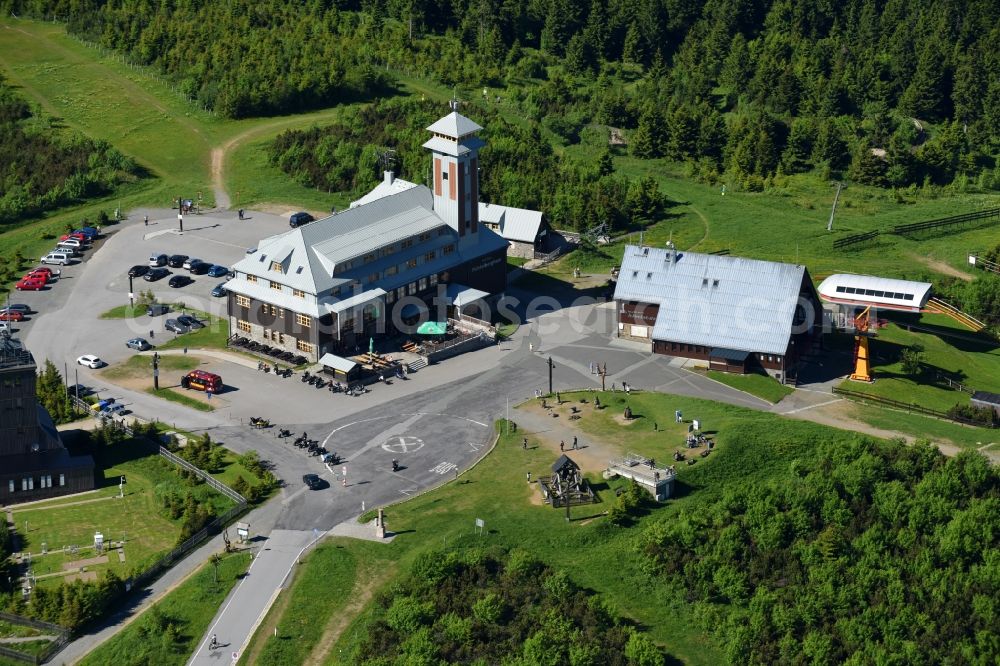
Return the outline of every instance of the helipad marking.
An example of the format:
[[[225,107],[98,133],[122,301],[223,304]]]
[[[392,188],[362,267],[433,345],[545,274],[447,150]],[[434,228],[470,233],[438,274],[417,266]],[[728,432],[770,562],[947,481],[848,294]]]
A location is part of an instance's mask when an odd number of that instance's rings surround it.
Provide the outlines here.
[[[391,438],[380,446],[389,453],[407,453],[416,451],[424,446],[424,442],[420,438],[412,436],[396,436]]]
[[[411,413],[393,414],[363,419],[346,424],[336,428],[330,432],[322,442],[322,446],[326,446],[332,436],[339,431],[361,423],[365,423],[377,420],[392,418],[416,416],[435,416],[462,420],[487,428],[487,424],[465,417],[448,414],[434,413],[419,413]]]

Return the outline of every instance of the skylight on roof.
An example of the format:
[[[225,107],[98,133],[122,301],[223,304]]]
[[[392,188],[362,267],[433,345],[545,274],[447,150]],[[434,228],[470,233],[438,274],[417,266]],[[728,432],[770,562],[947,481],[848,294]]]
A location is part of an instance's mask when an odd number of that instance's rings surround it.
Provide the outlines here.
[[[303,270],[303,268],[304,267],[300,266],[295,270],[296,274],[301,274]]]

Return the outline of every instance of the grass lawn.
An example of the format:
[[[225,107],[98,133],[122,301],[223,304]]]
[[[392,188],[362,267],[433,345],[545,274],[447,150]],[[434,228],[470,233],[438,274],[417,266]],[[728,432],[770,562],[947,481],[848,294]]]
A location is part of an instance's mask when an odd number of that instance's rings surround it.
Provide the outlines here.
[[[969,404],[970,395],[949,387],[942,377],[948,377],[973,389],[1000,393],[1000,345],[986,336],[974,334],[948,318],[938,315],[924,315],[919,317],[901,318],[878,331],[878,336],[871,341],[875,380],[873,384],[845,381],[841,386],[845,389],[915,404],[934,410],[945,411],[956,404]],[[899,361],[902,350],[919,344],[923,349],[923,367],[918,375],[910,375],[904,372]],[[931,331],[905,330],[907,322]]]
[[[250,562],[249,554],[241,553],[224,557],[218,568],[218,583],[215,582],[215,572],[212,563],[206,564],[193,575],[133,621],[124,629],[78,662],[82,666],[103,666],[107,664],[143,664],[184,665],[204,635],[222,602],[248,569]],[[172,631],[167,630],[168,625],[174,626]]]
[[[147,305],[124,305],[115,307],[99,315],[99,319],[131,319],[145,314]]]
[[[1000,446],[1000,429],[992,429],[967,426],[953,422],[869,405],[853,404],[852,413],[856,418],[875,427],[896,431],[913,437],[949,442],[961,448],[976,449],[992,443]]]
[[[508,256],[507,258],[508,272],[516,268],[524,266],[529,260],[523,257]]]
[[[785,397],[793,393],[794,389],[780,383],[764,373],[753,373],[742,375],[709,370],[706,374],[710,378],[731,387],[751,394],[772,403],[778,403]]]
[[[207,412],[215,411],[215,407],[211,404],[188,396],[174,389],[161,386],[159,392],[150,386],[144,390],[151,395],[170,401],[175,402],[200,411]]]
[[[188,486],[160,456],[148,454],[134,442],[123,442],[113,446],[97,448],[97,463],[102,472],[98,491],[73,498],[63,498],[23,508],[13,507],[14,521],[32,556],[33,571],[36,576],[61,572],[69,562],[94,556],[93,548],[94,532],[103,532],[106,542],[125,540],[125,561],[121,562],[114,551],[108,551],[108,562],[88,565],[88,572],[110,568],[123,578],[142,570],[175,544],[180,533],[180,523],[171,520],[162,513],[156,493],[170,490],[210,501],[219,514],[233,505],[230,500],[205,486]],[[118,498],[118,482],[121,475],[126,477],[125,498]],[[39,578],[40,584],[59,584],[63,577]],[[60,550],[65,546],[78,546],[76,556]],[[41,556],[42,542],[48,546],[49,554]]]
[[[101,370],[100,374],[108,378],[117,380],[126,379],[152,378],[152,355],[136,355],[131,357],[123,363],[110,366]],[[161,355],[159,365],[160,371],[187,371],[195,368],[202,362],[198,357],[191,355]]]
[[[809,455],[811,443],[820,439],[851,440],[857,435],[810,423],[690,398],[633,392],[628,401],[638,418],[626,427],[616,422],[626,401],[622,393],[563,394],[563,423],[572,404],[582,408],[583,417],[577,422],[583,443],[597,437],[619,452],[633,451],[665,461],[683,443],[687,424],[673,424],[674,409],[682,409],[686,417],[699,418],[718,443],[716,453],[692,466],[678,467],[678,497],[657,507],[632,528],[607,528],[600,516],[613,500],[617,481],[606,482],[594,473],[589,477],[604,503],[572,508],[573,522],[566,524],[563,512],[533,503],[536,487],[525,483],[526,471],[534,478],[546,473],[559,452],[544,447],[521,450],[521,431],[503,437],[485,461],[456,480],[422,496],[387,509],[387,526],[399,534],[390,545],[348,540],[330,540],[320,545],[303,567],[286,598],[281,598],[255,640],[254,663],[302,663],[309,654],[319,663],[350,664],[351,647],[364,638],[368,609],[353,619],[354,609],[344,609],[345,600],[371,594],[391,584],[392,577],[371,583],[361,569],[364,562],[386,577],[385,569],[395,564],[404,573],[417,554],[432,549],[481,545],[525,548],[552,566],[566,570],[576,582],[603,595],[626,616],[639,622],[672,656],[691,664],[716,664],[725,661],[711,639],[694,624],[690,608],[671,591],[651,583],[642,573],[640,558],[631,547],[635,536],[652,517],[695,509],[705,493],[719,493],[736,478],[764,478],[782,470],[796,457]],[[488,533],[484,538],[472,535],[474,519],[484,518]],[[350,619],[343,636],[327,650],[323,645]],[[354,583],[341,581],[353,565],[360,568]],[[607,409],[594,410],[590,401],[598,394]],[[312,583],[325,575],[338,583],[326,586]],[[314,648],[327,655],[322,660]],[[588,404],[576,402],[585,396]]]

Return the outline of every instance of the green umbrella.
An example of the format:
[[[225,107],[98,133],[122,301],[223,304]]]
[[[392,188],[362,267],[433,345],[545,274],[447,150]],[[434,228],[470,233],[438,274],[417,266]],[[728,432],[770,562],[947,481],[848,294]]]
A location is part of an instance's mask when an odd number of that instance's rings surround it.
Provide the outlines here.
[[[417,332],[418,334],[427,335],[445,335],[447,328],[447,322],[442,322],[428,321],[423,323],[418,327]]]

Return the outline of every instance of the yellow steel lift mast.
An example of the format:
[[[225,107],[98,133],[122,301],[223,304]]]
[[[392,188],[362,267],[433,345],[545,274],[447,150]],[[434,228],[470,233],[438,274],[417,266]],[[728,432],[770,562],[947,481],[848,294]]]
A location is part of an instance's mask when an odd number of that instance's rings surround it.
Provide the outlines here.
[[[854,320],[855,336],[854,359],[855,368],[850,380],[872,383],[870,356],[870,338],[875,334],[870,332],[871,324],[870,314],[871,306],[864,309]]]

